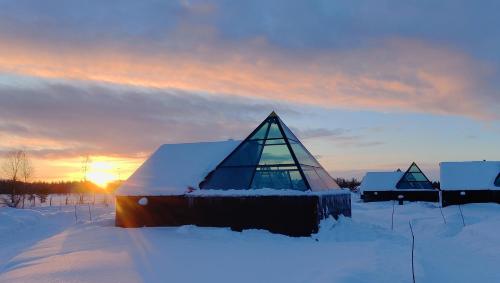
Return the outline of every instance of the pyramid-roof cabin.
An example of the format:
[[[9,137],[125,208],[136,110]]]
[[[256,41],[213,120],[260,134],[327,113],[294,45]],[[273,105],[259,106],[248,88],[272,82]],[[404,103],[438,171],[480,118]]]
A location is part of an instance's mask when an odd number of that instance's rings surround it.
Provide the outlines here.
[[[414,161],[404,173],[400,170],[389,172],[367,172],[362,181],[360,188],[362,194],[362,198],[367,201],[408,200],[415,201],[430,201],[437,202],[439,199],[438,191],[434,189],[432,183]]]
[[[351,216],[351,196],[349,191],[335,190],[338,186],[332,178],[277,115],[273,112],[243,141],[203,142],[162,145],[116,192],[116,210],[115,225],[121,227],[168,226],[195,225],[207,227],[229,227],[234,230],[239,231],[246,229],[263,229],[292,236],[307,236],[318,232],[320,220],[332,217]]]
[[[400,171],[382,172],[367,172],[362,181],[360,188],[363,191],[378,191],[401,190],[419,190],[424,189],[431,190],[433,189],[432,184],[415,162],[413,162],[405,172]]]

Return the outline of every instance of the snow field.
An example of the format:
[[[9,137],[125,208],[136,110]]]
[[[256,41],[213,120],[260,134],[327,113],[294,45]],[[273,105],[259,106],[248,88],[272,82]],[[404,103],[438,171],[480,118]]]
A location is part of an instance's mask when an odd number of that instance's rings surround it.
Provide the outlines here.
[[[292,238],[258,230],[249,230],[241,233],[222,228],[202,228],[193,226],[126,229],[113,227],[114,215],[112,208],[96,207],[93,211],[93,222],[87,220],[82,206],[81,221],[75,224],[73,207],[16,210],[0,207],[0,282],[370,282],[411,282],[411,238],[408,222],[412,222],[415,235],[415,258],[416,282],[500,282],[498,267],[500,260],[500,204],[470,204],[462,206],[466,227],[463,226],[458,206],[442,208],[447,224],[445,225],[437,203],[406,203],[402,206],[395,204],[394,227],[391,231],[392,202],[362,203],[353,195],[353,217],[323,221],[319,234],[303,238]]]

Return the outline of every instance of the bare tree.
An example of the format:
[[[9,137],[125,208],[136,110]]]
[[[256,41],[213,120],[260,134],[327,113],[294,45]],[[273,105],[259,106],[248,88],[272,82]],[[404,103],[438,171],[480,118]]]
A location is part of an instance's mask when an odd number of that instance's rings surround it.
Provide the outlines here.
[[[19,178],[19,174],[21,163],[22,155],[23,155],[22,151],[13,151],[6,154],[5,159],[2,165],[2,170],[7,180],[17,181]]]
[[[82,161],[82,176],[83,181],[87,182],[87,174],[89,166],[91,162],[90,156],[88,155],[86,155]]]
[[[26,186],[27,184],[33,176],[34,172],[34,167],[33,169],[32,163],[28,155],[25,151],[22,151],[22,155],[20,166],[20,176],[23,182],[23,185]],[[28,195],[28,199],[31,203],[32,201],[32,206],[35,206],[35,202],[36,198],[35,194],[30,194]],[[24,200],[26,196],[24,192],[22,196],[23,200],[23,206],[22,206],[24,209]]]
[[[18,150],[7,153],[2,165],[2,170],[7,180],[11,183],[12,189],[10,194],[7,198],[3,198],[3,203],[11,207],[18,207],[24,195],[19,192],[19,188],[22,182],[27,183],[32,176],[34,171],[30,160],[26,152],[22,150]]]
[[[83,160],[82,163],[82,170],[83,188],[80,188],[78,204],[83,204],[84,200],[84,196],[86,191],[87,183],[87,175],[89,168],[90,165],[92,161],[89,155],[86,155]]]
[[[31,160],[28,155],[25,151],[21,151],[20,173],[22,179],[26,184],[33,177],[34,173],[34,168],[32,164]]]

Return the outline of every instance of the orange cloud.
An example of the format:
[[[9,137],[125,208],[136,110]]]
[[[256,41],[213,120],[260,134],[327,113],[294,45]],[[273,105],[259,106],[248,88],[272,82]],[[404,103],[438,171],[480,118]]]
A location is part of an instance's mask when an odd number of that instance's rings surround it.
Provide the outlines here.
[[[281,51],[260,40],[251,41],[243,48],[239,46],[202,46],[194,52],[165,51],[147,53],[107,47],[84,50],[48,47],[33,47],[28,42],[4,41],[0,42],[0,53],[9,56],[0,56],[0,71],[49,78],[60,78],[139,86],[175,89],[215,94],[226,94],[329,107],[359,109],[407,111],[462,115],[484,119],[498,119],[498,113],[490,106],[495,94],[485,90],[484,84],[490,70],[460,53],[433,46],[417,41],[397,39],[388,41],[376,47],[356,49],[347,51],[328,51],[305,55]]]

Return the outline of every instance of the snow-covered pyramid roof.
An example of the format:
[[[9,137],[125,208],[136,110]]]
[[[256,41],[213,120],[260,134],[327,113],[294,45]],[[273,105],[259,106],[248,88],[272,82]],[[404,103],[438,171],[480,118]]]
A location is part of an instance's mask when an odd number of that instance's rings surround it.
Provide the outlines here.
[[[363,177],[362,182],[360,186],[360,191],[385,191],[392,190],[396,189],[397,184],[404,174],[404,172],[398,171],[391,172],[367,172],[365,176]]]
[[[495,180],[500,173],[500,161],[469,161],[465,162],[440,162],[440,172],[441,190],[500,190],[500,186],[495,186]]]
[[[209,172],[215,168],[241,141],[228,140],[230,141],[189,143],[175,144],[166,144],[159,147],[133,174],[116,192],[117,195],[173,195],[185,193],[189,187],[197,188],[199,184]]]

